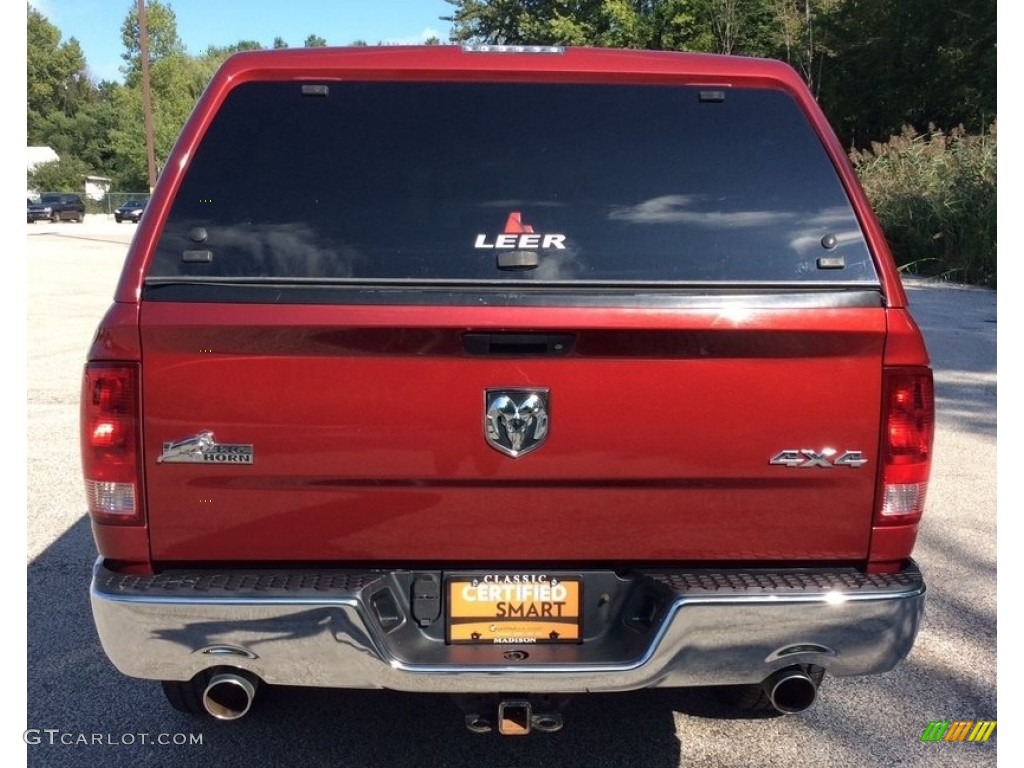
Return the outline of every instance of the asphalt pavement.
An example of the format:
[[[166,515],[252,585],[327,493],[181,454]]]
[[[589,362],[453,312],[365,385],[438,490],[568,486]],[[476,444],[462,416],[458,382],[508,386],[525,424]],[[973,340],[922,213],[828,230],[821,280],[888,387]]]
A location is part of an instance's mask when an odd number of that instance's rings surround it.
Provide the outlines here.
[[[938,425],[928,507],[915,553],[929,586],[925,622],[910,657],[890,674],[866,678],[826,679],[817,704],[798,716],[737,717],[697,690],[655,690],[577,698],[568,709],[563,732],[510,739],[467,732],[455,707],[443,698],[389,692],[278,688],[265,690],[250,716],[229,724],[184,715],[167,706],[157,683],[122,677],[105,658],[92,624],[87,589],[95,551],[84,509],[78,442],[78,404],[81,367],[97,323],[108,305],[134,226],[99,217],[82,224],[32,225],[27,228],[28,316],[28,637],[27,736],[9,729],[5,741],[25,739],[29,766],[333,766],[444,766],[474,768],[557,766],[675,768],[679,766],[994,766],[1001,727],[1012,748],[1013,733],[1000,725],[987,743],[921,743],[922,731],[933,720],[996,720],[996,292],[986,290],[923,284],[910,285],[911,306],[924,332],[935,367]]]

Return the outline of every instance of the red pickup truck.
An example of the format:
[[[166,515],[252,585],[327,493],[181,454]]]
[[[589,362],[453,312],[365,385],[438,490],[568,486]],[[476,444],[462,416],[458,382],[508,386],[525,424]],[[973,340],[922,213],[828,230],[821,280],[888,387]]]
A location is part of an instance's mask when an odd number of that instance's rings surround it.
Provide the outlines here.
[[[232,720],[247,713],[260,683],[454,694],[472,731],[557,731],[568,694],[672,686],[714,686],[739,707],[797,712],[811,706],[823,677],[885,673],[909,653],[922,615],[925,585],[911,555],[927,492],[934,418],[930,365],[884,237],[837,139],[798,76],[783,63],[735,57],[557,47],[438,47],[249,51],[230,58],[207,87],[170,156],[128,253],[120,283],[87,357],[81,403],[85,484],[98,554],[90,593],[104,650],[121,673],[159,681],[176,708]]]

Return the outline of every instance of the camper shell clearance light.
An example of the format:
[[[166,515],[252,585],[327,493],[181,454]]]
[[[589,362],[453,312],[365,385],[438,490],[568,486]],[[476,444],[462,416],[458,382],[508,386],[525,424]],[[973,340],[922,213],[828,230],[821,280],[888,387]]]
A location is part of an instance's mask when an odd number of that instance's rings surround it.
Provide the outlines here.
[[[462,45],[462,51],[469,53],[528,53],[551,54],[564,54],[565,48],[561,46],[514,45]]]

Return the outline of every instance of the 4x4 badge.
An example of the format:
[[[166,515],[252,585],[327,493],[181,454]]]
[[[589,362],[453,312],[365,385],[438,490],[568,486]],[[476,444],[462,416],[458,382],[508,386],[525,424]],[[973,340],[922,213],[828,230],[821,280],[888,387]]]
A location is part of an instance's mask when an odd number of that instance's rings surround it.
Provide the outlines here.
[[[548,411],[549,389],[486,389],[485,394],[485,410],[484,427],[485,437],[490,447],[515,459],[540,447],[547,438],[549,417]]]

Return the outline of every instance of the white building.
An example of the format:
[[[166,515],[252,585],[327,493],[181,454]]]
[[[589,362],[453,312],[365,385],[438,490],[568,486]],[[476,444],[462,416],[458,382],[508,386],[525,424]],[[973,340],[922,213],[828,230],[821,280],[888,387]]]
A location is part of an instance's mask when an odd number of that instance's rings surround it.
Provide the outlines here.
[[[33,170],[39,165],[60,160],[59,155],[51,148],[47,146],[29,146],[27,149],[27,173]],[[27,197],[35,197],[39,194],[39,190],[27,190]]]
[[[112,181],[110,178],[106,177],[86,175],[85,178],[85,195],[91,199],[96,200],[101,200],[108,194]]]

